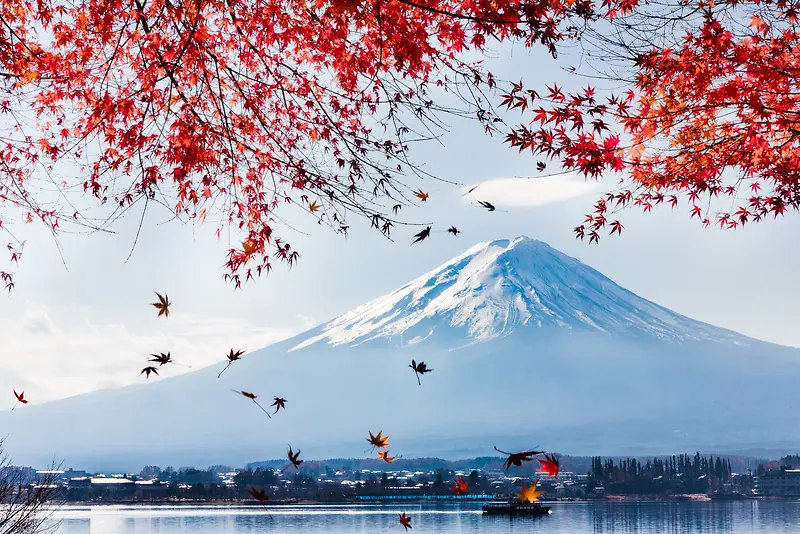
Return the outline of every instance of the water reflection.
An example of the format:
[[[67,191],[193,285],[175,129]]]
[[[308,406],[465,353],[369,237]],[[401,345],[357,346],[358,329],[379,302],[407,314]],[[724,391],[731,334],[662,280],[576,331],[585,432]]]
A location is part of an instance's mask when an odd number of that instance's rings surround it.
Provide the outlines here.
[[[683,533],[688,532],[713,533],[797,532],[800,528],[800,503],[775,501],[743,501],[739,502],[692,502],[680,503],[654,502],[632,503],[596,503],[589,508],[593,533]]]
[[[461,505],[331,506],[271,508],[269,516],[261,507],[80,507],[62,509],[59,514],[63,520],[57,534],[222,534],[266,532],[285,534],[370,534],[384,532],[401,534],[397,514],[403,510],[412,517],[413,532],[432,532],[453,534],[492,533],[498,534],[532,532],[563,534],[619,533],[634,534],[714,533],[745,534],[800,531],[800,503],[773,501],[744,501],[740,502],[652,502],[630,503],[606,502],[584,503],[554,503],[552,516],[540,518],[481,516],[479,505]]]
[[[599,503],[592,507],[591,518],[594,532],[610,532],[641,533],[660,532],[664,533],[703,532],[727,533],[733,531],[734,519],[734,507],[739,508],[742,514],[752,518],[755,502],[731,503],[701,502],[684,503],[666,502],[643,502],[639,503]]]

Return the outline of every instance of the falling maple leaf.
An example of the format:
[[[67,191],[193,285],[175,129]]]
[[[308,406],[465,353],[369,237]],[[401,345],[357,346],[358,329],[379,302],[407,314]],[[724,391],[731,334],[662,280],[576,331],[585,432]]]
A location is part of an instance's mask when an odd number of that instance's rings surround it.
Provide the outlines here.
[[[544,492],[537,490],[539,481],[538,482],[538,478],[531,487],[527,487],[523,481],[522,486],[522,491],[516,495],[522,503],[527,502],[532,503],[537,501]]]
[[[153,357],[147,360],[150,362],[159,363],[159,367],[169,363],[171,363],[175,365],[179,365],[184,367],[191,368],[191,366],[186,365],[175,362],[171,357],[171,352],[166,352],[168,353],[151,354],[149,355]]]
[[[270,419],[272,417],[264,407],[257,401],[258,395],[247,391],[231,390],[234,392],[252,400]]]
[[[486,201],[480,201],[479,199],[478,203],[482,206],[485,207],[488,211],[492,212],[496,210],[496,207],[490,203]]]
[[[415,192],[415,196],[424,202],[429,198],[429,194],[427,192],[423,192],[421,189]]]
[[[285,398],[278,397],[274,397],[274,402],[270,405],[275,408],[275,410],[274,414],[277,414],[280,409],[285,409],[285,403],[287,402]]]
[[[417,378],[419,384],[421,387],[420,375],[434,371],[428,368],[426,363],[422,361],[418,363],[413,359],[409,367],[413,369]]]
[[[415,239],[416,238],[412,243],[416,243],[422,241],[426,239],[430,236],[431,228],[432,227],[428,226],[420,232],[414,235]]]
[[[388,442],[389,436],[382,436],[382,430],[375,435],[371,432],[369,432],[369,438],[367,438],[368,443],[374,448],[380,449],[390,447]]]
[[[159,363],[161,367],[162,366],[169,363],[172,363],[171,354],[170,352],[166,353],[161,353],[157,355],[155,354],[151,354],[152,358],[148,359],[149,362]]]
[[[245,351],[241,350],[235,352],[232,348],[226,357],[228,362],[224,369],[219,373],[218,378],[222,377],[221,376],[234,361],[240,360]]]
[[[378,452],[378,456],[377,458],[386,462],[387,464],[391,464],[397,457],[398,456],[390,457],[389,454],[390,450],[387,450],[382,452]]]
[[[13,408],[12,406],[12,411],[15,409],[18,404],[27,404],[28,400],[24,399],[24,391],[17,393],[16,390],[13,390],[14,396],[16,397],[17,403],[16,402]]]
[[[159,374],[157,368],[150,366],[143,368],[140,374],[146,374],[146,378],[148,378],[148,380],[151,373],[158,375]]]
[[[455,482],[455,486],[450,489],[457,495],[465,495],[468,491],[468,482],[463,481],[462,477],[458,476]]]
[[[505,470],[508,470],[512,465],[520,468],[523,462],[532,461],[537,455],[545,453],[542,451],[526,451],[515,453],[510,453],[502,451],[495,446],[494,449],[498,452],[509,456],[504,463]]]
[[[452,233],[455,237],[456,236],[460,233],[461,233],[455,226],[451,226],[447,231],[448,233]]]
[[[546,452],[544,455],[544,459],[536,458],[542,467],[536,472],[541,472],[545,473],[549,476],[557,476],[559,472],[560,463],[558,458],[554,454],[548,455]]]
[[[299,466],[303,463],[303,460],[300,460],[299,457],[301,451],[299,449],[294,453],[290,445],[289,447],[287,455],[291,465],[299,470]],[[284,469],[288,468],[288,464]]]
[[[169,309],[170,303],[168,298],[166,294],[162,297],[159,293],[155,292],[159,300],[159,301],[155,303],[150,304],[155,307],[159,310],[158,317],[165,316],[165,318],[169,318]]]
[[[319,210],[321,206],[316,202],[318,201],[314,201],[311,203],[309,203],[309,210],[312,214],[313,213]]]
[[[404,527],[407,532],[408,529],[412,529],[411,522],[411,517],[407,516],[405,512],[399,514],[399,520],[400,524]]]

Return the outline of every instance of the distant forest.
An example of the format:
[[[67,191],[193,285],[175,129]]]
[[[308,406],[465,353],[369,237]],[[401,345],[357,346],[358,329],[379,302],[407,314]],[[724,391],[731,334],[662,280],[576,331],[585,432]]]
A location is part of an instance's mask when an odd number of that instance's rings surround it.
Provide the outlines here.
[[[487,494],[502,498],[517,493],[523,482],[543,477],[535,471],[541,466],[534,461],[506,470],[501,457],[485,457],[468,460],[450,461],[433,458],[399,459],[389,465],[382,461],[370,459],[338,459],[304,462],[299,470],[283,470],[288,463],[283,460],[250,463],[244,470],[217,464],[206,469],[147,466],[136,476],[128,475],[128,479],[160,480],[164,485],[144,485],[66,484],[66,499],[72,501],[103,501],[186,499],[209,500],[249,500],[252,487],[268,488],[270,499],[277,501],[285,500],[348,501],[363,497],[385,496],[390,497],[452,496],[452,488],[455,478],[460,475],[469,483],[469,497]],[[601,498],[605,495],[676,495],[714,490],[729,482],[741,492],[753,487],[752,474],[779,466],[800,465],[800,456],[788,456],[778,462],[760,463],[757,459],[732,456],[703,456],[698,452],[693,455],[659,456],[645,459],[561,456],[561,475],[574,480],[572,484],[561,486],[556,480],[542,479],[542,487],[547,498]]]
[[[617,461],[595,457],[592,461],[590,476],[590,485],[601,485],[610,493],[656,494],[669,490],[682,493],[702,493],[718,484],[730,481],[733,473],[731,462],[726,458],[709,456],[704,458],[697,452],[694,457],[685,454],[663,458],[654,458],[643,463],[633,458]]]
[[[358,471],[362,470],[383,471],[454,471],[469,472],[475,469],[485,472],[497,472],[504,471],[503,463],[506,458],[498,457],[480,457],[451,461],[435,458],[396,459],[390,466],[377,459],[331,459],[320,461],[306,461],[303,465],[303,471],[323,474],[330,471]],[[755,471],[758,465],[768,463],[765,459],[742,456],[724,455],[703,457],[697,452],[692,458],[698,457],[707,462],[709,458],[724,460],[729,472],[746,474],[750,470]],[[559,455],[561,471],[584,475],[593,472],[597,457]],[[668,465],[672,462],[679,462],[688,455],[684,454],[677,456],[659,456],[648,458],[604,457],[604,461],[611,460],[618,466],[620,462],[635,461],[645,466],[649,463],[653,465],[657,462]],[[524,477],[536,477],[536,470],[541,466],[534,461],[512,469],[508,474]],[[261,468],[279,469],[286,465],[286,460],[271,460],[250,463],[244,468],[255,470]]]

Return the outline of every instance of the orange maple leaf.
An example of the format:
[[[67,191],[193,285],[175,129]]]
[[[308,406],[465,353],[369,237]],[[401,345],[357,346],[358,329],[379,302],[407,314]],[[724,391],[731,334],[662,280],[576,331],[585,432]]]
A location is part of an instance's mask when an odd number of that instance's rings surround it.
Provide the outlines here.
[[[393,462],[397,457],[398,456],[390,457],[389,454],[390,450],[387,450],[382,452],[378,452],[378,459],[384,460],[385,462],[389,464]]]
[[[383,436],[382,431],[378,431],[377,435],[373,435],[373,433],[369,431],[369,438],[367,438],[368,443],[374,448],[380,449],[390,447],[388,442],[389,436]]]
[[[468,482],[463,481],[461,476],[458,477],[455,483],[455,486],[450,489],[457,495],[465,495],[468,490]]]
[[[543,493],[544,492],[537,489],[539,481],[537,479],[534,484],[528,488],[523,481],[522,488],[521,492],[517,494],[517,496],[521,502],[525,503],[526,502],[536,502]]]

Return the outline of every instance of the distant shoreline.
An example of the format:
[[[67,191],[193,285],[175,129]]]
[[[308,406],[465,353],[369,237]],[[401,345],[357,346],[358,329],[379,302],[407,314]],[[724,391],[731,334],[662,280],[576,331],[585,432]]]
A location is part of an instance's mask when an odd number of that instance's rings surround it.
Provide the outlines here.
[[[483,504],[487,502],[505,499],[501,498],[471,499],[423,499],[419,498],[399,499],[382,499],[360,500],[355,499],[337,500],[275,500],[263,504],[249,500],[205,500],[199,499],[165,500],[74,501],[64,502],[62,506],[76,507],[97,506],[172,506],[177,507],[208,506],[219,507],[274,508],[297,506],[330,506],[353,505],[424,504]],[[711,498],[704,494],[685,494],[672,496],[652,495],[609,495],[597,498],[575,498],[547,499],[540,502],[552,504],[575,502],[585,503],[592,502],[712,502]],[[792,498],[775,498],[756,497],[747,500],[796,500]]]

